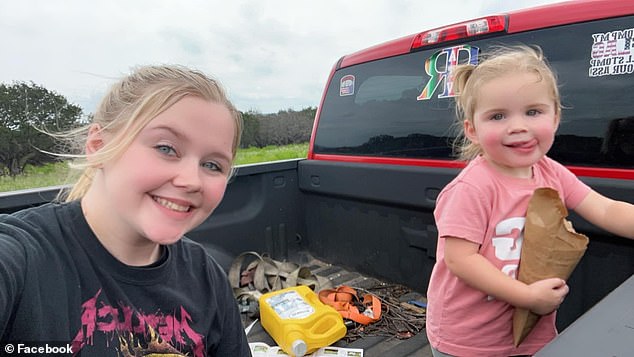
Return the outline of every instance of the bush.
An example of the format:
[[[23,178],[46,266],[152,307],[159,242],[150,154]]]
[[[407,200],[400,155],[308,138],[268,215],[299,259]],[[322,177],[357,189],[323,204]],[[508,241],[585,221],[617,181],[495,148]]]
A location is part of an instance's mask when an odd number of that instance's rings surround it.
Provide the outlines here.
[[[295,111],[291,109],[272,114],[263,114],[253,111],[242,113],[244,122],[244,126],[243,135],[241,143],[241,148],[256,147],[277,146],[284,145],[305,143],[309,141],[317,108],[308,107],[300,111]]]

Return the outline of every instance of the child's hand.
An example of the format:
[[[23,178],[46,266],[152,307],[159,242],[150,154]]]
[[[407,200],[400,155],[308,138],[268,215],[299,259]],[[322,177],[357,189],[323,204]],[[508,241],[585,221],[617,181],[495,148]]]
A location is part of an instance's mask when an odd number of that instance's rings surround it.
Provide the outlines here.
[[[569,291],[569,288],[564,280],[557,278],[550,278],[531,283],[533,284],[528,285],[531,297],[530,296],[532,302],[529,309],[535,313],[540,315],[544,315],[552,312],[558,308]]]

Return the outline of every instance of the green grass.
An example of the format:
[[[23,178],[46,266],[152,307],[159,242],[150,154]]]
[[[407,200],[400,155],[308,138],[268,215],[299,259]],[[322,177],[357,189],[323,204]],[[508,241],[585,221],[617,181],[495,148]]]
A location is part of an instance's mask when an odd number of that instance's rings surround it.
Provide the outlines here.
[[[5,176],[0,176],[0,192],[10,191],[34,188],[60,185],[65,183],[68,175],[69,169],[67,164],[63,162],[57,163],[38,166],[27,165],[23,174],[15,177]]]
[[[0,176],[0,192],[61,185],[67,183],[69,169],[66,163],[62,162],[40,166],[27,166],[24,173],[16,177]],[[240,165],[299,158],[306,158],[308,147],[308,143],[303,144],[294,144],[283,146],[269,146],[262,148],[254,148],[240,149],[237,154],[235,165]]]
[[[240,165],[264,162],[275,161],[298,158],[305,158],[307,155],[308,143],[302,144],[294,144],[283,146],[267,146],[263,148],[258,148],[252,147],[238,150],[234,165]]]

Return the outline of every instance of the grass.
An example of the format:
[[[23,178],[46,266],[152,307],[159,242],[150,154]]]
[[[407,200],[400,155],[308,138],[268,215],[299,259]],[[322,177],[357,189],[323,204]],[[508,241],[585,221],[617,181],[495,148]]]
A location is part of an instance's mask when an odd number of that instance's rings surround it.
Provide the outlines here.
[[[252,147],[238,150],[234,165],[239,165],[275,161],[297,158],[305,158],[307,155],[308,143],[301,144],[292,144],[284,146],[267,146],[263,148],[258,148]]]
[[[67,180],[69,169],[66,163],[62,162],[40,166],[26,166],[24,174],[14,177],[4,176],[0,176],[0,192],[61,185],[68,183]],[[236,156],[235,165],[240,165],[307,157],[308,143],[302,144],[294,144],[283,146],[269,146],[262,148],[252,148],[240,149]]]
[[[69,169],[67,164],[63,162],[38,166],[27,165],[23,174],[14,177],[6,176],[0,176],[0,192],[10,191],[34,188],[60,185],[65,183],[68,175]]]

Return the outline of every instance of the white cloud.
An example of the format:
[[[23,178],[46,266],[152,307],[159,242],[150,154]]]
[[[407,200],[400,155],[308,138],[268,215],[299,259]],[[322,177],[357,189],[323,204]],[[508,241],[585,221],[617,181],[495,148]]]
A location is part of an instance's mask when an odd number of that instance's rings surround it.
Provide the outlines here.
[[[134,0],[89,1],[73,0],[65,1],[24,0],[0,2],[0,82],[32,81],[61,94],[90,112],[111,83],[135,66],[143,64],[178,63],[198,68],[222,81],[239,110],[255,109],[266,113],[289,108],[297,109],[318,104],[326,80],[334,63],[342,56],[376,44],[438,26],[498,12],[553,2],[553,0],[487,1],[446,0],[441,2],[403,0],[399,1],[333,0],[312,1],[292,0],[253,1],[249,0],[218,1],[190,0],[178,1]]]

